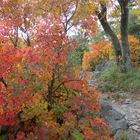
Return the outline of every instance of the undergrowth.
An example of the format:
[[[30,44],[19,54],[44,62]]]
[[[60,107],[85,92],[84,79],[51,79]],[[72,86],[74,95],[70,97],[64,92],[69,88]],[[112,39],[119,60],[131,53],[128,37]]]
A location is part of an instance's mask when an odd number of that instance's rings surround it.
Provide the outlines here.
[[[134,91],[140,91],[140,68],[134,68],[129,72],[126,73],[122,73],[119,68],[115,65],[113,65],[113,66],[106,70],[102,72],[102,73],[98,78],[98,80],[102,81],[102,83],[100,87],[102,91],[106,92],[118,90],[132,91],[136,92]]]

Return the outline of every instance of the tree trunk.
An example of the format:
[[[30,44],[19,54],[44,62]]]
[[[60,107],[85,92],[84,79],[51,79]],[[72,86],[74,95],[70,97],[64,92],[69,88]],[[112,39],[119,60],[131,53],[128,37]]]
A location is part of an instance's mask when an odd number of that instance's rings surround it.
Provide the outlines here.
[[[105,6],[103,5],[101,5],[102,9],[101,8],[101,12],[98,12],[97,15],[100,22],[106,34],[110,36],[113,46],[114,51],[116,56],[117,62],[117,64],[120,64],[121,62],[122,53],[121,50],[121,45],[119,41],[119,40],[116,35],[111,28],[108,22],[106,17],[107,13],[107,10]]]
[[[31,46],[31,43],[29,35],[27,33],[27,46]]]
[[[54,83],[54,71],[53,73],[52,79],[53,80],[49,81],[48,86],[48,92],[47,96],[48,104],[48,110],[50,111],[52,107],[52,95]]]
[[[120,25],[121,33],[121,37],[122,53],[123,67],[123,71],[125,72],[130,71],[132,67],[131,65],[130,52],[129,48],[128,35],[128,17],[129,13],[128,6],[129,0],[122,0],[124,1],[119,0],[119,2],[121,9],[121,27]]]
[[[121,43],[120,43],[118,38],[114,32],[111,28],[108,22],[106,17],[107,15],[107,10],[106,6],[101,4],[101,9],[100,13],[98,10],[97,15],[99,20],[105,32],[105,33],[109,35],[112,41],[112,42],[116,56],[117,60],[117,61],[120,65],[121,63],[122,69],[125,72],[130,71],[132,66],[131,65],[130,52],[129,48],[128,35],[128,17],[129,13],[128,6],[129,0],[118,0],[118,2],[121,8],[121,27],[120,25],[121,31]]]

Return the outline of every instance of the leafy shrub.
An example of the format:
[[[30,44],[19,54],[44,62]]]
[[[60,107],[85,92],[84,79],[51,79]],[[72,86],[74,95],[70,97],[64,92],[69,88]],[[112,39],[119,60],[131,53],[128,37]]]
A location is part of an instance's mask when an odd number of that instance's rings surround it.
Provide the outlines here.
[[[100,40],[98,43],[93,45],[89,46],[90,50],[91,51],[85,52],[83,59],[83,61],[82,65],[84,70],[90,70],[88,71],[94,70],[96,65],[102,60],[106,61],[109,60],[115,60],[114,52],[111,46],[111,43],[109,42],[107,42]],[[135,67],[139,67],[140,65],[140,43],[139,39],[136,38],[132,36],[129,36],[130,52],[130,56],[132,61],[132,65]]]
[[[130,50],[130,54],[132,62],[132,65],[135,67],[139,67],[140,65],[140,40],[132,36],[129,36]]]
[[[110,43],[108,42],[106,42],[102,40],[100,40],[97,44],[91,45],[89,46],[90,50],[89,52],[85,52],[83,59],[83,61],[82,66],[84,70],[94,70],[96,65],[102,60],[106,61],[110,59],[113,59],[114,58],[112,48],[111,50]]]

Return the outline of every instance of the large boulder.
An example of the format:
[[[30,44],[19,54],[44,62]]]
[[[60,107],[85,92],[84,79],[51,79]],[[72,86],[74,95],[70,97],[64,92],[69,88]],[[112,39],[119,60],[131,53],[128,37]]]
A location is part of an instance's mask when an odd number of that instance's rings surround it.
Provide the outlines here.
[[[114,109],[113,109],[111,104],[109,102],[101,100],[101,109],[100,116],[104,118],[105,120],[109,125],[113,135],[115,135],[118,130],[126,130],[128,128],[127,123],[125,119],[125,116],[122,114],[118,112]]]
[[[109,60],[111,61],[102,61],[98,64],[97,64],[95,68],[95,72],[104,72],[102,71],[109,69],[114,63],[115,65],[115,61],[113,60]]]
[[[129,126],[127,121],[126,118],[125,114],[124,114],[117,110],[119,109],[114,107],[112,103],[107,100],[101,99],[100,101],[101,105],[101,109],[100,116],[106,120],[104,121],[106,121],[108,125],[109,123],[110,129],[111,131],[113,136],[115,136],[115,140],[138,140],[137,136],[131,131],[129,130]]]

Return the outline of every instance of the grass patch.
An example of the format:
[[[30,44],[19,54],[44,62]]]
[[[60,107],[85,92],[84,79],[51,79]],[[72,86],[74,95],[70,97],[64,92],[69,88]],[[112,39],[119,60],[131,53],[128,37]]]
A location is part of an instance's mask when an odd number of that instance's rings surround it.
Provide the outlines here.
[[[129,72],[127,73],[122,73],[119,68],[115,65],[113,65],[113,66],[103,72],[102,73],[99,77],[98,80],[99,80],[103,81],[100,87],[102,91],[103,90],[105,92],[118,90],[133,91],[140,91],[140,68],[135,68]]]

